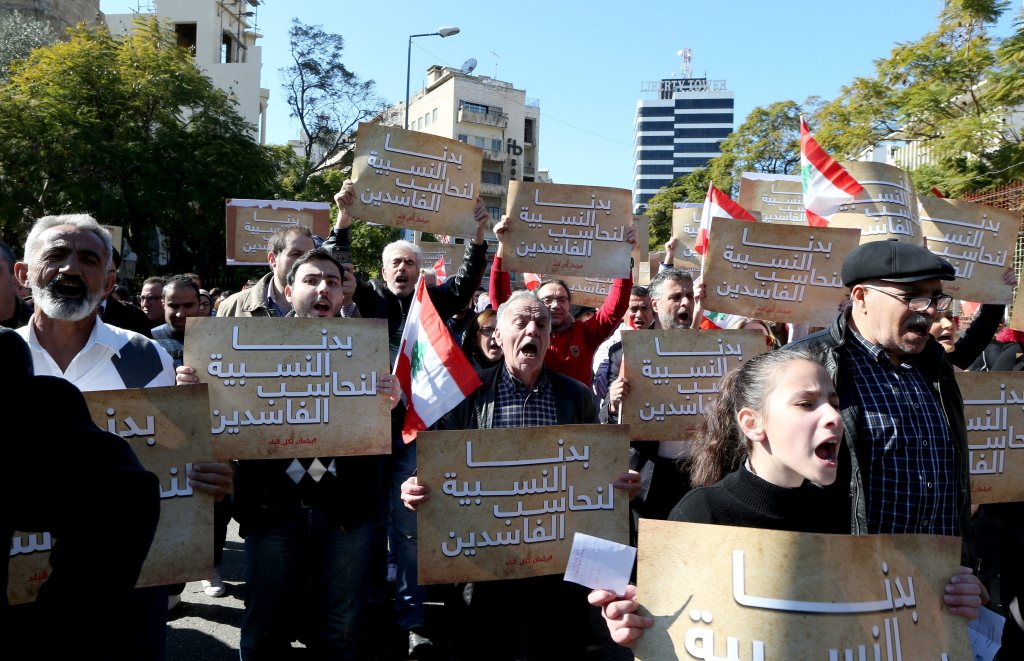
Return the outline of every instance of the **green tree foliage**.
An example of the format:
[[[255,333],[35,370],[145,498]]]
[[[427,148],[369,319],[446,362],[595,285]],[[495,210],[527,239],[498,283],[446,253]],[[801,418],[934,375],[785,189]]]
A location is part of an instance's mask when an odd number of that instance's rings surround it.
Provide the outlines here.
[[[139,258],[139,273],[195,270],[211,278],[213,269],[224,263],[224,199],[230,197],[268,197],[276,185],[275,159],[252,140],[250,128],[236,110],[234,102],[197,70],[189,53],[177,46],[175,34],[152,20],[139,22],[132,36],[119,37],[81,26],[69,32],[69,41],[36,50],[24,63],[14,65],[9,82],[0,89],[0,217],[4,239],[20,245],[34,217],[55,213],[90,212],[102,223],[122,225]],[[152,264],[158,227],[167,239],[170,263],[161,267]]]
[[[368,120],[382,111],[386,104],[378,97],[372,80],[363,81],[342,62],[344,43],[342,36],[326,32],[320,25],[306,25],[294,18],[289,33],[292,64],[280,70],[291,115],[296,119],[305,138],[304,157],[298,161],[293,188],[300,192],[313,174],[332,166],[332,159],[351,144],[352,134],[360,121]]]
[[[1006,9],[1009,3],[997,0],[950,0],[940,12],[937,29],[917,41],[897,45],[888,58],[876,60],[874,76],[857,78],[819,112],[815,135],[824,148],[838,158],[849,158],[888,139],[920,141],[935,162],[925,178],[952,194],[1017,178],[1023,174],[1021,136],[1006,125],[1007,113],[1024,102],[1024,83],[1021,65],[1024,60],[1024,42],[1019,23],[1017,33],[1000,46],[989,33],[989,27]]]
[[[699,168],[690,174],[674,179],[669,186],[663,188],[649,200],[645,214],[649,217],[649,240],[652,251],[660,250],[662,246],[671,237],[672,223],[672,211],[675,203],[696,202],[704,202],[710,179],[710,174],[708,168]]]
[[[33,49],[47,45],[56,41],[59,37],[47,21],[35,18],[17,11],[0,11],[0,82],[7,78],[9,67],[14,61],[25,59]]]

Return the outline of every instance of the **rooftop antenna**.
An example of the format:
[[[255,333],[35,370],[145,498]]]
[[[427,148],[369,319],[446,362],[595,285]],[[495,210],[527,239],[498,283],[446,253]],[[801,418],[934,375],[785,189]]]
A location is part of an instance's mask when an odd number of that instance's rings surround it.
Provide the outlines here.
[[[689,48],[685,48],[677,51],[677,56],[682,57],[681,70],[681,75],[683,79],[688,79],[692,78],[692,69],[691,65],[692,57],[692,50]]]
[[[477,66],[478,62],[475,58],[470,58],[464,62],[460,69],[461,73],[465,75],[469,75],[474,71]]]
[[[499,61],[501,56],[493,50],[489,51],[495,58],[495,70],[494,77],[496,81],[498,78],[498,69]]]

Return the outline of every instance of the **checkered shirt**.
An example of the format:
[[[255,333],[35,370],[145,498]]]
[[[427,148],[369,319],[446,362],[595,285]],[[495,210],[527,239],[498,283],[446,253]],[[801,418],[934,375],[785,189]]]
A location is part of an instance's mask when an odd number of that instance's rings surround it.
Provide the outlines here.
[[[850,328],[853,337],[845,345],[855,401],[848,403],[857,409],[857,433],[860,449],[858,455],[867,491],[867,521],[869,533],[910,533],[959,535],[958,474],[954,441],[937,395],[914,366],[908,363],[894,367],[881,347],[872,345]]]
[[[557,425],[556,404],[552,386],[547,376],[547,368],[543,369],[537,382],[532,389],[528,389],[510,373],[506,366],[502,366],[498,380],[498,390],[494,408],[493,421],[493,428],[532,427]]]

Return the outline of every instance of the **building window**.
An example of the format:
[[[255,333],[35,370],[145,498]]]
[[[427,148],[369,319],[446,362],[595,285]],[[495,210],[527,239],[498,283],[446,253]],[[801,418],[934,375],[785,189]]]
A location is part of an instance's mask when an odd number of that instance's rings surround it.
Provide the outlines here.
[[[424,126],[426,127],[430,125],[430,115],[429,113],[425,115],[424,116],[423,118],[424,122]]]
[[[483,149],[487,148],[486,147],[486,141],[483,137],[477,136],[472,136],[472,144]]]
[[[463,109],[467,111],[479,113],[483,114],[487,114],[489,109],[488,106],[480,104],[464,101],[462,105]]]
[[[500,218],[502,212],[498,207],[494,206],[488,206],[487,209],[492,218],[496,219]]]
[[[457,139],[459,141],[464,143],[468,143],[468,138],[467,134],[458,134]]]
[[[528,144],[533,144],[534,142],[535,123],[533,118],[526,118],[524,125],[524,142]]]
[[[481,183],[488,184],[501,185],[502,181],[502,177],[500,172],[493,172],[483,171],[481,174]]]
[[[491,139],[491,151],[498,153],[502,152],[502,141],[499,139]]]
[[[641,145],[670,145],[674,144],[674,138],[671,134],[666,136],[662,135],[650,136],[652,135],[641,135],[643,136],[638,136],[636,144]]]
[[[431,115],[432,115],[431,119],[435,122],[437,121],[437,117],[438,111],[436,107],[434,110],[433,108]]]
[[[673,106],[652,106],[650,107],[641,107],[638,111],[639,116],[644,117],[672,117],[675,113]]]
[[[197,27],[195,23],[179,23],[174,25],[177,38],[177,45],[182,48],[188,49],[190,53],[194,55],[196,51],[197,35]]]
[[[231,63],[236,61],[235,56],[235,50],[232,37],[225,32],[222,37],[220,52],[221,53],[220,62],[223,63]]]

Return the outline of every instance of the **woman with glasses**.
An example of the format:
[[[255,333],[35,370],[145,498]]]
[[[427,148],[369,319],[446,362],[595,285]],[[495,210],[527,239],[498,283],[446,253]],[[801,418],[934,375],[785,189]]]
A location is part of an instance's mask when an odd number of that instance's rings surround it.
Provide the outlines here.
[[[480,313],[468,324],[463,337],[462,349],[478,373],[501,362],[503,355],[502,349],[492,337],[497,323],[497,313],[493,310],[489,309]]]

